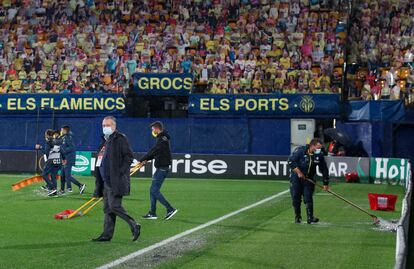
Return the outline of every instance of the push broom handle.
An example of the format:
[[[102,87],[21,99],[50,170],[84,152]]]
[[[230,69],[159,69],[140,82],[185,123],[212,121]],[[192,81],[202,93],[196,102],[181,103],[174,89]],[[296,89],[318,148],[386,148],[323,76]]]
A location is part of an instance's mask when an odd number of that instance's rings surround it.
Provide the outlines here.
[[[139,163],[131,169],[130,173],[130,177],[131,176],[141,169],[146,163],[145,162],[141,162]]]
[[[80,207],[77,209],[67,217],[69,219],[76,215],[78,212],[87,206],[91,203],[97,198],[94,197],[92,198],[85,203]]]
[[[101,202],[103,198],[101,197],[96,201],[89,207],[83,212],[83,215],[85,215],[94,208],[97,204]]]
[[[336,193],[328,189],[327,192],[333,195],[343,201],[349,204],[363,212],[367,214],[374,219],[378,219],[378,217],[370,213],[364,209],[352,202],[343,197]],[[316,182],[308,178],[305,178],[306,180],[323,189],[323,186]]]
[[[68,216],[68,219],[72,218],[74,216],[81,210],[90,204],[96,199],[98,198],[94,197],[92,198],[81,206]],[[141,169],[145,164],[146,163],[142,162],[133,167],[130,172],[130,175],[132,175]],[[89,208],[85,210],[84,215],[86,214],[92,209],[101,201],[102,201],[102,198],[100,198],[94,202]]]

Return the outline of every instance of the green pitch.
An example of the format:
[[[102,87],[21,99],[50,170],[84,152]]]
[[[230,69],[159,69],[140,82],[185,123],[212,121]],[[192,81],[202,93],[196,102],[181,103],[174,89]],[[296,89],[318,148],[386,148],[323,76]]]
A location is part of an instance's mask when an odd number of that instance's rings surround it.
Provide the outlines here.
[[[93,268],[109,262],[236,210],[288,189],[288,183],[279,181],[183,180],[168,180],[163,188],[164,195],[181,211],[170,221],[164,221],[165,208],[159,207],[157,221],[144,221],[139,217],[146,213],[149,205],[148,192],[150,180],[146,179],[132,180],[132,195],[124,199],[124,206],[134,218],[142,224],[142,234],[138,242],[132,243],[129,228],[122,220],[118,220],[114,237],[111,243],[94,243],[89,240],[101,233],[103,221],[102,204],[84,217],[77,217],[71,220],[55,220],[52,215],[65,209],[75,209],[88,200],[92,194],[94,183],[92,177],[80,177],[87,185],[87,191],[81,197],[77,192],[56,198],[47,198],[40,189],[40,184],[35,184],[15,192],[11,192],[11,184],[24,177],[20,175],[0,175],[0,198],[3,204],[0,208],[1,221],[0,230],[0,268]],[[128,262],[120,268],[254,268],[393,268],[395,252],[395,233],[375,231],[370,218],[341,201],[325,193],[319,192],[315,194],[315,215],[322,220],[318,225],[294,224],[289,193],[180,239]],[[333,184],[333,190],[365,208],[369,208],[367,192],[391,193],[399,195],[396,212],[372,212],[386,220],[399,218],[404,189],[396,186],[353,184]]]

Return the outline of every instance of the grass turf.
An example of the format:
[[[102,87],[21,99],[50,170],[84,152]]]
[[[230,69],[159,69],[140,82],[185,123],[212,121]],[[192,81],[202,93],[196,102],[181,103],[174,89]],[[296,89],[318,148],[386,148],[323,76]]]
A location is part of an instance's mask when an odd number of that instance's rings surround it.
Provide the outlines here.
[[[90,198],[93,187],[93,179],[89,177],[79,178],[87,183],[88,189],[84,195],[73,194],[56,198],[49,198],[39,195],[39,183],[15,192],[11,192],[10,185],[23,176],[1,175],[0,186],[2,190],[0,198],[3,202],[0,212],[2,218],[0,248],[0,268],[93,268],[150,245],[289,188],[287,182],[267,181],[189,180],[169,180],[164,187],[165,195],[180,211],[172,221],[144,221],[138,218],[148,211],[148,196],[149,180],[133,180],[132,188],[133,194],[124,200],[125,208],[143,225],[142,234],[137,243],[132,243],[129,228],[123,221],[119,219],[112,243],[105,244],[93,243],[89,239],[101,234],[103,214],[101,205],[85,217],[78,217],[72,220],[54,220],[52,215],[64,209],[75,209]],[[203,237],[203,243],[195,248],[180,253],[179,257],[162,260],[158,266],[162,268],[335,268],[389,268],[393,266],[395,249],[395,234],[375,231],[368,216],[362,214],[341,201],[319,192],[315,197],[315,210],[322,223],[317,225],[296,225],[292,223],[293,216],[289,196],[285,196],[240,214],[203,230],[194,235]],[[347,184],[335,184],[332,189],[368,209],[367,192],[394,193],[400,195],[396,212],[374,212],[384,219],[399,218],[403,191],[402,187],[379,185]],[[139,260],[133,260],[127,264],[132,268],[140,267]],[[160,218],[164,213],[164,208],[159,208]]]
[[[35,184],[15,192],[11,192],[11,184],[21,179],[23,176],[14,176],[0,175],[0,188],[4,191],[0,192],[0,199],[4,202],[0,210],[2,221],[0,228],[0,233],[3,237],[0,241],[0,267],[9,268],[51,268],[57,266],[64,268],[91,268],[113,260],[129,253],[150,245],[244,206],[286,189],[288,185],[283,183],[269,182],[237,181],[239,182],[206,180],[173,180],[167,181],[163,188],[165,196],[181,211],[170,222],[162,221],[166,210],[160,207],[158,211],[160,219],[156,221],[143,221],[138,217],[148,212],[149,201],[148,196],[150,180],[132,180],[132,195],[124,199],[124,206],[132,216],[142,223],[142,235],[136,243],[131,242],[131,234],[128,227],[122,220],[118,220],[114,238],[110,244],[102,244],[90,242],[91,238],[95,237],[102,232],[103,216],[101,205],[84,217],[80,217],[69,220],[55,220],[52,215],[65,209],[75,209],[88,200],[92,194],[94,182],[91,177],[78,178],[88,186],[85,194],[81,196],[75,193],[57,198],[50,198],[39,195],[40,184]]]

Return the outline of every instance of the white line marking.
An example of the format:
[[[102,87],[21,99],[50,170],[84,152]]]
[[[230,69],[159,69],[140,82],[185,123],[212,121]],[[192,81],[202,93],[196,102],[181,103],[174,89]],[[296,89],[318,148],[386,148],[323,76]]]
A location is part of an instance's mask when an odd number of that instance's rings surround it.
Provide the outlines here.
[[[157,243],[127,255],[111,262],[96,268],[97,269],[108,269],[119,265],[127,261],[137,257],[141,255],[163,246],[183,237],[210,226],[218,223],[224,220],[236,215],[253,208],[263,204],[283,195],[289,192],[289,190],[286,190],[266,198],[255,203],[250,205],[227,214],[223,216],[193,228],[185,231],[179,234],[175,235]]]

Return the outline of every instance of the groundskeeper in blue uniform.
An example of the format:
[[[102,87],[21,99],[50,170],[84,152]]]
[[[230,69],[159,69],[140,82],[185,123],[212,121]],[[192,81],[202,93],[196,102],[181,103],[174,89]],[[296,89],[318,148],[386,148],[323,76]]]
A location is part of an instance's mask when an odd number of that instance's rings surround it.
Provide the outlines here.
[[[46,159],[45,165],[43,170],[42,175],[43,178],[46,183],[46,186],[42,186],[42,189],[49,191],[49,194],[53,192],[53,194],[56,194],[56,177],[58,170],[59,172],[59,168],[55,169],[51,159],[49,157],[50,154],[54,155],[52,157],[56,155],[54,151],[59,152],[59,147],[53,147],[56,145],[54,135],[55,131],[50,129],[49,129],[45,131],[45,142],[44,146],[37,144],[35,146],[36,149],[41,151],[44,155]],[[52,173],[53,172],[57,173],[53,178],[53,174],[50,179],[49,177]]]
[[[81,195],[85,189],[86,185],[81,183],[75,179],[72,175],[72,167],[75,166],[76,156],[76,149],[73,140],[73,135],[71,131],[69,126],[63,126],[61,129],[61,144],[60,149],[62,154],[63,160],[63,167],[61,176],[61,191],[64,192],[65,182],[67,185],[67,191],[72,193],[72,189],[71,182],[78,186]]]
[[[318,166],[323,176],[323,180],[324,190],[328,190],[329,180],[328,170],[327,167],[322,150],[322,142],[318,139],[313,139],[308,145],[297,147],[289,158],[288,163],[291,171],[290,178],[290,189],[295,216],[295,222],[300,224],[302,219],[301,214],[301,206],[302,196],[306,206],[307,216],[307,223],[309,224],[318,222],[320,220],[314,217],[313,212],[313,196],[315,185],[311,182],[304,179],[307,178],[313,180],[316,173],[316,167]]]
[[[58,173],[61,169],[62,165],[61,160],[60,146],[59,131],[50,130],[50,129],[46,131],[47,133],[46,141],[45,147],[40,148],[44,154],[46,158],[46,160],[42,175],[44,179],[48,185],[48,196],[57,196],[57,181],[56,181]]]

